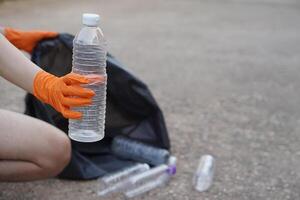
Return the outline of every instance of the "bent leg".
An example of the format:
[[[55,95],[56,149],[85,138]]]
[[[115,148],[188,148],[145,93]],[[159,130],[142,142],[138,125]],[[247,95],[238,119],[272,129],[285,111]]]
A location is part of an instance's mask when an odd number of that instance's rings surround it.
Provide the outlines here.
[[[71,147],[68,137],[60,130],[44,122],[25,115],[3,110],[0,109],[0,181],[25,181],[41,179],[55,176],[67,165],[70,159]]]

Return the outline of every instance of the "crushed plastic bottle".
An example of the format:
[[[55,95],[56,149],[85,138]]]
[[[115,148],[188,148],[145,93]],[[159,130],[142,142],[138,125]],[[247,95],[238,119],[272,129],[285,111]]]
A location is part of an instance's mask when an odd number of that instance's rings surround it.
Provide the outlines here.
[[[135,175],[117,183],[118,184],[111,185],[113,186],[107,188],[99,193],[98,194],[98,195],[103,196],[114,193],[119,193],[124,192],[129,189],[137,186],[140,184],[141,184],[152,178],[157,178],[162,172],[166,172],[168,170],[168,166],[164,164],[159,166],[158,166],[151,169],[142,173]]]
[[[210,155],[205,155],[201,157],[197,170],[194,176],[193,183],[194,187],[197,191],[202,192],[207,191],[211,186],[213,181],[215,166],[215,162],[214,158]]]
[[[157,179],[153,179],[149,181],[144,184],[132,189],[125,192],[124,194],[125,198],[129,199],[134,197],[139,196],[156,188],[165,186],[170,180],[173,175],[176,174],[176,161],[177,161],[176,157],[172,156],[170,156],[168,163],[169,169],[168,167],[168,172],[166,173],[161,174]]]
[[[96,14],[83,14],[82,22],[84,26],[76,36],[73,42],[73,61],[72,72],[90,77],[92,82],[83,86],[92,90],[96,93],[92,100],[92,104],[88,106],[77,107],[73,107],[72,110],[80,112],[83,114],[81,119],[69,119],[69,137],[75,141],[84,142],[93,142],[101,140],[104,136],[106,103],[106,80],[102,83],[100,76],[107,77],[106,70],[106,41],[101,30],[98,26],[100,17]]]
[[[176,172],[176,167],[175,165],[169,166],[167,164],[164,164],[157,166],[150,169],[144,172],[137,174],[115,184],[98,193],[99,196],[114,196],[114,194],[119,193],[117,194],[124,193],[125,197],[126,195],[126,190],[130,193],[128,195],[132,196],[133,195],[137,195],[144,192],[144,191],[148,191],[151,186],[152,190],[155,184],[156,188],[159,184],[160,185],[169,181],[169,176],[173,176]],[[137,188],[142,185],[147,185],[147,188],[141,189],[139,190],[144,190],[142,191],[138,191],[132,192],[131,193],[128,191],[132,191],[135,188]],[[151,185],[150,182],[154,182]],[[166,175],[164,176],[161,175]]]
[[[120,182],[129,177],[140,173],[146,171],[150,169],[149,165],[147,164],[138,163],[134,165],[118,171],[113,173],[108,174],[103,177],[98,179],[99,185],[98,193],[101,197],[103,191],[107,188],[108,188],[119,182]]]
[[[128,199],[133,198],[139,196],[143,194],[159,187],[162,187],[166,185],[169,179],[165,176],[161,175],[163,176],[158,177],[158,178],[148,182],[144,184],[143,185],[133,189],[125,192],[124,195],[126,199]]]
[[[113,139],[113,140],[111,148],[113,153],[117,156],[124,159],[130,159],[138,162],[147,163],[153,165],[158,165],[166,163],[169,157],[169,153],[167,150],[151,146],[138,141],[133,140],[122,136],[118,136]]]

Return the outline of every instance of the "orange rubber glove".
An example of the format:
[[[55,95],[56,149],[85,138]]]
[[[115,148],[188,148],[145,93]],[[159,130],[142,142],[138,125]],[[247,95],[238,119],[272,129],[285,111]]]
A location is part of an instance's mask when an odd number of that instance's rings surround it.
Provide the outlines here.
[[[38,42],[43,39],[57,37],[59,33],[55,32],[43,31],[23,31],[15,29],[9,28],[5,28],[4,31],[4,36],[16,47],[21,50],[23,50],[29,53],[33,53],[32,52]]]
[[[88,105],[92,103],[92,97],[96,94],[92,90],[81,87],[80,84],[86,84],[90,82],[88,78],[74,73],[70,73],[62,77],[57,77],[46,72],[41,70],[36,75],[34,79],[33,88],[35,98],[36,96],[40,100],[53,106],[57,111],[61,112],[64,117],[67,118],[78,119],[82,117],[82,113],[73,111],[69,107]]]

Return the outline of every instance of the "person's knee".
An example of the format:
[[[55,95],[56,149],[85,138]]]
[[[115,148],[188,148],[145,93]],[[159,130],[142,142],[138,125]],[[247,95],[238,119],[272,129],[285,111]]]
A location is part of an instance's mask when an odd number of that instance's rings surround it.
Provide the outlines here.
[[[54,162],[55,162],[54,176],[61,172],[66,166],[70,161],[71,155],[71,143],[69,138],[65,135],[61,138],[60,138],[58,142],[59,146],[56,150],[56,151],[53,155]]]
[[[71,157],[71,144],[69,139],[66,135],[62,134],[56,134],[56,136],[52,138],[51,139],[48,143],[48,151],[45,158],[39,159],[39,163],[38,164],[42,167],[43,173],[44,173],[49,177],[53,177],[59,174],[66,166],[69,162]]]

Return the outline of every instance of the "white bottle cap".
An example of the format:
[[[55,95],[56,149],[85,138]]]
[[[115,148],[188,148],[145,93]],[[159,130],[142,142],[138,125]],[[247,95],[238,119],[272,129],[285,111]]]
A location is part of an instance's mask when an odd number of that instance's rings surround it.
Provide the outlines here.
[[[178,159],[174,156],[170,156],[168,160],[168,164],[169,166],[174,165],[176,166],[177,160]]]
[[[91,26],[97,26],[99,22],[100,18],[100,16],[96,14],[88,13],[84,13],[82,16],[82,22],[84,25]]]

